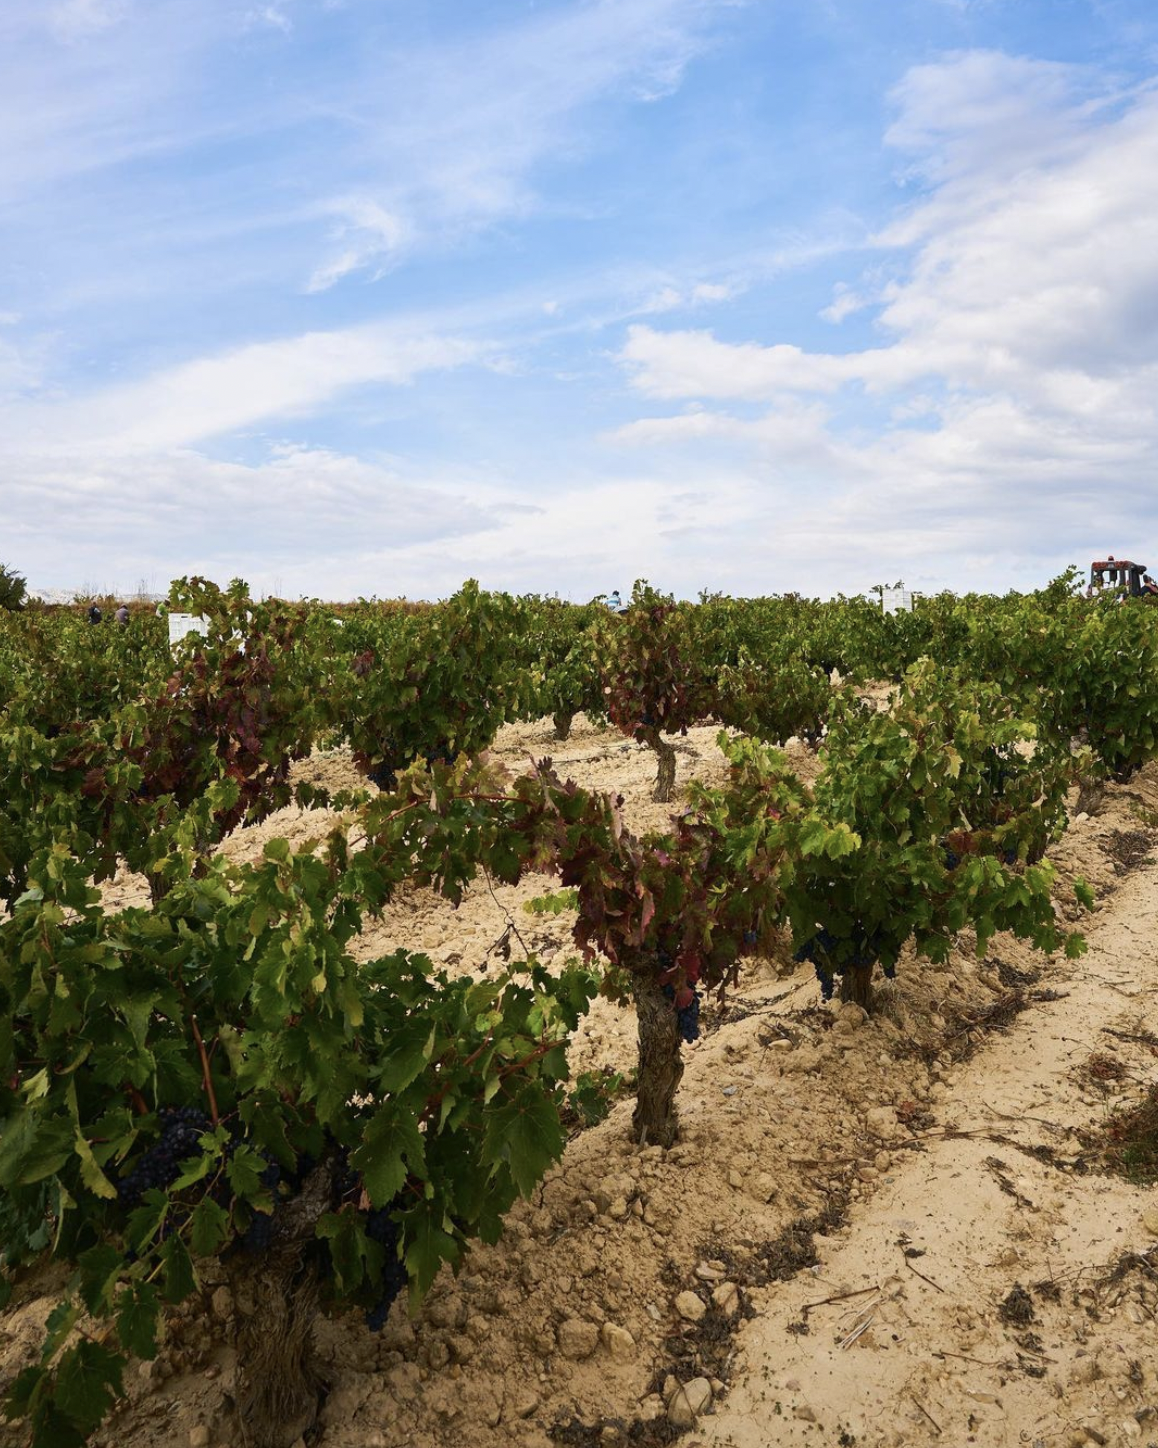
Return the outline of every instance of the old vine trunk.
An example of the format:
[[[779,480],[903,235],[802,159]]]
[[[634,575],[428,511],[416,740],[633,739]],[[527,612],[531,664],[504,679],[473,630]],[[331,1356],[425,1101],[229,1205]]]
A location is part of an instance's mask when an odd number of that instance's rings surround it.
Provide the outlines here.
[[[663,738],[658,729],[652,726],[645,726],[639,732],[639,737],[657,753],[658,765],[656,782],[652,796],[653,801],[659,803],[670,803],[674,790],[676,767],[676,756],[674,747],[670,742]]]
[[[307,1178],[300,1193],[276,1214],[270,1249],[257,1255],[242,1251],[232,1259],[230,1277],[236,1315],[237,1386],[235,1396],[242,1442],[249,1448],[290,1448],[316,1422],[327,1383],[316,1355],[314,1333],[321,1288],[315,1229],[319,1217],[331,1208],[333,1163],[326,1159]]]
[[[633,1138],[641,1144],[670,1147],[678,1138],[678,1116],[674,1102],[676,1091],[683,1074],[677,1013],[673,1002],[665,996],[654,971],[645,968],[633,974],[633,991],[638,1021],[638,1073],[637,1098],[632,1124]]]
[[[874,965],[866,966],[850,966],[844,972],[841,978],[839,997],[842,1002],[851,1002],[860,1006],[867,1012],[871,1012],[873,1003],[873,985]]]

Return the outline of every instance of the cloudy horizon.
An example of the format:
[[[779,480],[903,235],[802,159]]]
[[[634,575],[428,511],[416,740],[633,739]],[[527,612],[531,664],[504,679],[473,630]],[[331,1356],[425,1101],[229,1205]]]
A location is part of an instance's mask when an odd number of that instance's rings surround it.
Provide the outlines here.
[[[288,0],[239,6],[220,0],[13,0],[0,19],[0,485],[4,522],[0,559],[37,587],[164,592],[172,576],[246,577],[255,591],[326,597],[444,597],[470,576],[488,587],[584,599],[642,577],[668,592],[855,594],[896,578],[919,590],[1030,589],[1105,552],[1148,558],[1158,517],[1152,482],[1158,460],[1158,14],[1139,0],[900,0],[886,14],[869,0],[553,0],[416,7],[356,0]]]

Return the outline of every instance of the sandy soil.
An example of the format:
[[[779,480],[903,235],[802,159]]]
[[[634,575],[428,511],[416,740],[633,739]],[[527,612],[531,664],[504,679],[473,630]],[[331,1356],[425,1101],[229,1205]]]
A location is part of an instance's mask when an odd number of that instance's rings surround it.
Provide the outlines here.
[[[823,1005],[811,973],[784,960],[760,961],[725,1004],[704,1007],[705,1038],[689,1050],[680,1098],[683,1138],[672,1151],[630,1145],[626,1099],[603,1124],[576,1135],[538,1193],[512,1213],[502,1243],[474,1251],[458,1280],[446,1273],[414,1322],[397,1305],[383,1334],[371,1335],[353,1315],[324,1324],[321,1344],[334,1379],[317,1442],[330,1448],[530,1448],[674,1442],[754,1448],[770,1445],[1041,1445],[1158,1443],[1158,1193],[1101,1173],[1091,1143],[1113,1108],[1139,1100],[1158,1073],[1150,1032],[1158,1032],[1158,866],[1152,861],[1158,771],[1148,771],[1128,789],[1109,789],[1096,815],[1078,814],[1052,856],[1059,869],[1058,909],[1072,914],[1072,875],[1083,873],[1100,893],[1082,961],[1048,961],[1002,937],[978,963],[967,940],[944,969],[905,961],[874,1016]],[[240,1448],[229,1410],[231,1302],[207,1268],[204,1304],[173,1317],[162,1358],[131,1373],[128,1403],[96,1441],[124,1448]],[[510,889],[477,884],[457,911],[428,892],[410,892],[361,941],[367,956],[404,944],[454,971],[479,971],[508,924],[545,959],[569,954],[569,920],[532,918],[519,907],[550,884],[541,878]],[[555,743],[548,723],[505,729],[494,751],[512,768],[546,753],[582,784],[622,792],[633,828],[662,825],[667,809],[651,804],[652,756],[580,721],[571,741]],[[600,1001],[573,1046],[573,1070],[633,1065],[634,1019]],[[0,1321],[0,1362],[5,1377],[29,1358],[52,1302],[49,1282],[30,1278]],[[255,853],[273,833],[299,840],[319,832],[320,817],[289,811],[227,843],[230,853]],[[680,740],[679,780],[723,776],[712,728]],[[337,784],[349,771],[339,754],[309,765]],[[136,899],[140,884],[128,877],[108,887],[111,900]],[[793,748],[793,764],[812,774],[813,756]]]

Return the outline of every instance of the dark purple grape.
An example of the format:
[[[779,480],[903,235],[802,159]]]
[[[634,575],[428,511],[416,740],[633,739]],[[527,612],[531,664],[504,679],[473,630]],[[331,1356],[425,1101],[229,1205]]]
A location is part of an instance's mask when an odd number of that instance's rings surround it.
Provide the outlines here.
[[[145,1193],[154,1188],[164,1190],[179,1176],[183,1162],[200,1153],[199,1138],[209,1127],[210,1123],[202,1111],[194,1107],[174,1108],[168,1107],[158,1112],[160,1134],[156,1142],[137,1158],[130,1169],[120,1180],[117,1187],[119,1199],[126,1206],[136,1205]]]
[[[699,1039],[700,1035],[699,1019],[700,1009],[700,1000],[698,992],[693,988],[692,999],[688,1005],[678,1010],[677,1014],[680,1036],[683,1042],[690,1044]]]

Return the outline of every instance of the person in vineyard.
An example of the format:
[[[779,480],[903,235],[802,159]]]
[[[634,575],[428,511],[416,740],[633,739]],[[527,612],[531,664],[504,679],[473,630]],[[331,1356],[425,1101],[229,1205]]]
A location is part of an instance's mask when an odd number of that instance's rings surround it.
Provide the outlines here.
[[[617,613],[622,612],[622,604],[620,594],[618,590],[614,590],[603,599],[604,605],[612,611]]]
[[[89,606],[87,613],[87,619],[90,624],[99,624],[102,619],[102,614],[100,608],[94,603]]]
[[[128,625],[130,615],[127,605],[122,603],[115,612],[114,617],[117,624],[123,627]]]

